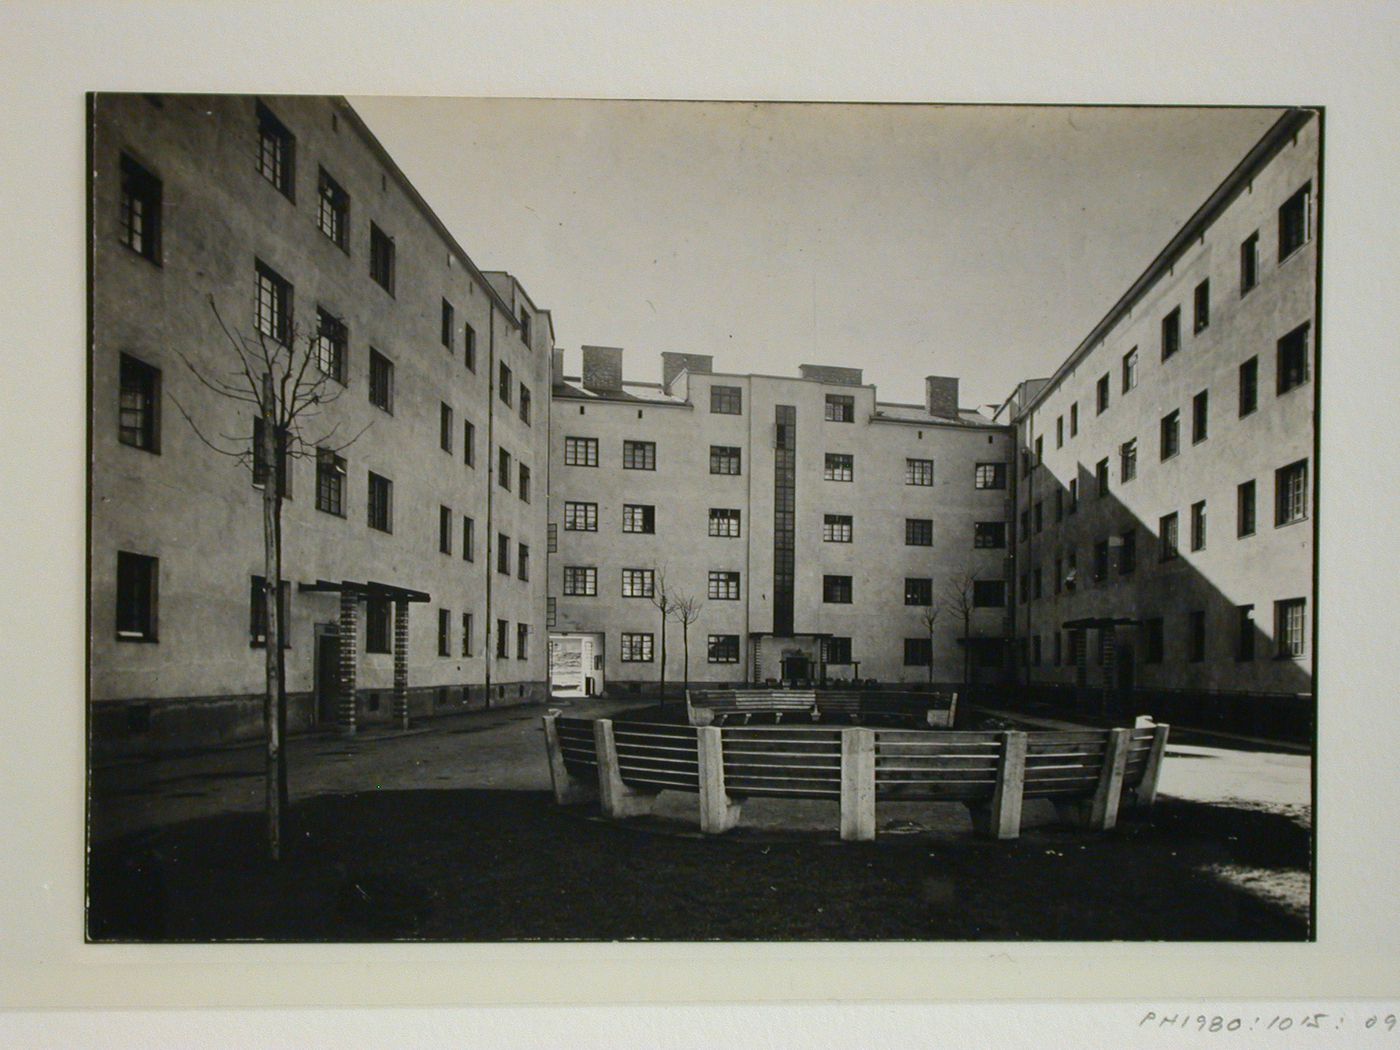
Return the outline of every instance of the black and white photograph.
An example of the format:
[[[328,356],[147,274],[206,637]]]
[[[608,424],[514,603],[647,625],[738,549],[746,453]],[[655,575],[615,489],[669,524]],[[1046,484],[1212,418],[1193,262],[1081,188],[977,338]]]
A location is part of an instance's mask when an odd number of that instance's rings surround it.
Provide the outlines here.
[[[1317,564],[1325,109],[1306,97],[1271,106],[1040,106],[93,92],[87,97],[90,328],[86,937],[90,942],[661,941],[1309,941],[1314,937]]]

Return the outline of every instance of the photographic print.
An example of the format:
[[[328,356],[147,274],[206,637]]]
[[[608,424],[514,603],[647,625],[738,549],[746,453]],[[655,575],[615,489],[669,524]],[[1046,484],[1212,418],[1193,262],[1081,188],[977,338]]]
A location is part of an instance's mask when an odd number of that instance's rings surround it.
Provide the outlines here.
[[[1323,110],[1309,107],[1106,107],[98,93],[88,96],[90,404],[87,940],[94,942],[343,941],[1305,941],[1312,940]]]

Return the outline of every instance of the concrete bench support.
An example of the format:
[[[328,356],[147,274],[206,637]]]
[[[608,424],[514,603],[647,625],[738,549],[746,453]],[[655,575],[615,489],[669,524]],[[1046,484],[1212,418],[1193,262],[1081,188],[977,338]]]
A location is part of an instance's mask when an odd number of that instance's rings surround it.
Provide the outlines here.
[[[1056,810],[1061,820],[1093,830],[1109,830],[1116,826],[1122,793],[1131,734],[1130,729],[1111,729],[1109,733],[1103,764],[1096,792],[1091,800],[1062,803],[1057,803]]]
[[[609,719],[600,719],[594,722],[595,743],[598,766],[598,793],[604,813],[609,817],[615,819],[649,815],[652,811],[657,792],[640,790],[626,785],[621,776],[613,730],[613,722]]]
[[[708,834],[722,833],[735,827],[739,823],[741,804],[727,794],[725,787],[722,746],[722,730],[714,725],[697,728],[697,739],[699,779],[699,807],[701,831]]]
[[[875,760],[875,733],[862,727],[841,730],[841,743],[840,835],[843,841],[873,841],[876,836]]]
[[[1159,724],[1154,727],[1152,742],[1142,778],[1135,792],[1136,807],[1142,809],[1149,808],[1155,801],[1162,763],[1169,733],[1169,725]]]
[[[542,718],[552,785],[556,803],[562,805],[577,804],[591,801],[597,798],[597,786],[572,776],[565,765],[556,722],[558,715],[548,714]]]
[[[1002,734],[1001,751],[998,762],[996,786],[990,804],[969,805],[975,831],[979,834],[999,839],[1016,839],[1020,833],[1028,738],[1026,732],[1007,732]]]

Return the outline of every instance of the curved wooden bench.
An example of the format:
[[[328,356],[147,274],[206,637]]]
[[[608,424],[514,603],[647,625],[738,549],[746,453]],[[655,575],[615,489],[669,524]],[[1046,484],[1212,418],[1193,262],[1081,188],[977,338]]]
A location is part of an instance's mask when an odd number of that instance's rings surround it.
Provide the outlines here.
[[[552,714],[543,719],[555,799],[562,804],[598,798],[608,816],[620,818],[648,813],[657,792],[669,789],[699,793],[702,831],[719,833],[736,825],[744,797],[760,796],[840,801],[842,839],[873,840],[877,800],[959,801],[968,807],[978,832],[1006,839],[1019,835],[1023,799],[1049,798],[1062,819],[1100,830],[1112,829],[1125,802],[1142,809],[1153,803],[1169,730],[1165,724],[1129,729],[985,732],[824,727],[794,724],[773,726],[689,726],[562,717]]]
[[[752,689],[745,690],[732,689],[728,690],[692,690],[687,692],[687,716],[692,726],[701,726],[715,724],[723,725],[730,719],[741,718],[746,725],[754,715],[773,715],[775,722],[781,723],[784,714],[802,714],[812,718],[816,707],[816,694],[810,690]]]
[[[900,724],[948,728],[952,727],[958,695],[929,691],[866,690],[818,690],[816,701],[817,714],[822,718],[845,716],[853,722],[864,724],[879,721]]]

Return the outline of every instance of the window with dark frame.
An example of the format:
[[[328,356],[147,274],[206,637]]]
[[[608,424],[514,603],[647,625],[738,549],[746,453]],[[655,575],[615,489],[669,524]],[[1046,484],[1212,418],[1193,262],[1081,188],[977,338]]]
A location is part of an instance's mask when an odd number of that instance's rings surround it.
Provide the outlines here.
[[[622,568],[621,573],[621,596],[625,598],[651,598],[655,593],[655,575],[654,570],[641,568]]]
[[[656,467],[656,448],[655,443],[650,441],[624,440],[623,445],[623,469],[655,471]]]
[[[1208,407],[1209,395],[1208,390],[1203,390],[1194,395],[1192,405],[1192,444],[1198,444],[1206,440],[1208,436]]]
[[[370,227],[370,277],[393,297],[395,293],[395,245],[393,239],[372,221]]]
[[[624,504],[622,529],[623,533],[648,534],[655,534],[655,505]]]
[[[934,461],[929,459],[906,458],[905,484],[911,486],[932,486],[934,482]]]
[[[1275,602],[1275,624],[1276,656],[1281,659],[1293,659],[1302,658],[1305,654],[1305,639],[1306,621],[1305,616],[1306,602],[1305,598],[1294,598]]]
[[[530,389],[522,382],[519,386],[519,405],[518,412],[520,420],[527,426],[531,425],[532,405],[532,398]]]
[[[1300,460],[1276,471],[1275,478],[1276,508],[1276,526],[1282,526],[1306,519],[1308,508],[1307,477],[1307,460]]]
[[[369,356],[369,402],[387,413],[393,414],[394,374],[393,362],[371,346]]]
[[[585,566],[564,566],[563,592],[564,596],[596,596],[597,567]]]
[[[1110,474],[1109,459],[1105,457],[1097,462],[1095,469],[1096,489],[1097,498],[1101,499],[1106,497],[1110,490]]]
[[[1107,410],[1110,404],[1110,375],[1106,373],[1098,379],[1096,386],[1096,414],[1101,414]]]
[[[343,385],[345,381],[345,361],[348,345],[348,330],[344,322],[323,308],[317,307],[317,329],[313,354],[319,371]]]
[[[532,347],[532,318],[524,306],[520,306],[519,311],[520,335],[523,342],[527,347]]]
[[[259,147],[257,167],[258,173],[290,200],[294,200],[295,156],[295,138],[286,126],[262,103],[257,104],[257,114],[259,137]]]
[[[505,619],[496,619],[496,644],[495,655],[497,659],[507,659],[509,655],[509,621]]]
[[[1123,483],[1133,480],[1136,476],[1137,466],[1137,454],[1136,439],[1132,438],[1121,444],[1119,452],[1120,458],[1120,478]]]
[[[1135,346],[1122,357],[1122,390],[1125,394],[1135,388],[1137,384],[1138,361],[1139,359],[1138,348]]]
[[[904,655],[903,662],[904,666],[912,666],[927,667],[931,661],[931,639],[927,637],[904,638]]]
[[[839,482],[853,482],[853,454],[826,453],[824,457],[824,480]]]
[[[908,606],[927,607],[932,605],[932,580],[928,578],[910,578],[906,577],[904,581],[904,604]]]
[[[741,521],[739,509],[725,508],[710,508],[708,516],[708,535],[715,537],[733,538],[741,536]]]
[[[523,543],[518,543],[517,550],[516,570],[517,578],[522,581],[528,582],[530,578],[530,545]]]
[[[1070,437],[1077,436],[1079,419],[1078,405],[1076,401],[1071,404],[1070,409]]]
[[[461,617],[461,657],[471,657],[473,653],[473,614],[469,612],[462,612]]]
[[[932,519],[917,519],[905,518],[905,546],[932,546]]]
[[[723,663],[730,664],[739,662],[740,654],[740,639],[738,635],[711,635],[707,636],[707,663]]]
[[[121,241],[128,248],[156,265],[161,265],[162,196],[163,192],[162,182],[126,153],[122,153],[120,159],[121,185],[120,217]]]
[[[564,508],[564,525],[565,531],[582,531],[597,532],[598,506],[597,502],[566,501]]]
[[[598,467],[598,438],[570,437],[565,437],[565,464],[573,466]]]
[[[1158,561],[1165,562],[1178,558],[1178,514],[1174,512],[1160,517],[1159,522],[1158,544],[1159,550]]]
[[[1166,361],[1180,350],[1180,307],[1176,307],[1163,318],[1161,324],[1161,360]]]
[[[1255,355],[1241,364],[1239,370],[1239,416],[1244,417],[1254,412],[1258,405],[1258,359]]]
[[[291,449],[289,445],[288,434],[285,428],[276,428],[275,438],[276,470],[276,478],[279,494],[285,499],[290,499],[292,495]],[[265,485],[269,473],[264,448],[265,425],[262,417],[253,417],[252,453],[252,482],[255,488]]]
[[[447,657],[451,656],[450,640],[451,622],[452,618],[450,609],[440,608],[438,612],[437,650],[439,657]]]
[[[517,624],[517,633],[516,656],[517,660],[524,660],[528,659],[528,648],[529,624],[521,622]]]
[[[1206,545],[1206,529],[1207,525],[1206,512],[1206,501],[1202,500],[1195,503],[1191,506],[1190,529],[1190,545],[1193,552],[1203,550]]]
[[[739,475],[741,471],[741,449],[737,447],[711,445],[709,458],[710,464],[710,474],[715,475]]]
[[[653,661],[653,635],[648,632],[622,632],[620,640],[620,658],[622,663],[634,663],[638,662],[649,663]]]
[[[976,463],[975,472],[975,488],[981,490],[994,490],[1005,489],[1007,485],[1007,472],[1005,463],[984,463]]]
[[[291,284],[260,260],[255,260],[256,291],[255,302],[255,329],[257,333],[285,346],[290,344],[292,332],[292,300],[293,290]]]
[[[465,515],[462,520],[462,552],[463,560],[474,563],[475,557],[475,536],[474,519]]]
[[[1160,425],[1160,459],[1165,460],[1171,458],[1179,452],[1180,430],[1180,411],[1174,410],[1162,418]]]
[[[1006,547],[1006,523],[999,521],[991,522],[974,522],[974,547],[981,549],[1001,549]]]
[[[826,646],[826,664],[831,665],[848,666],[852,664],[852,639],[848,636],[834,636],[827,639]]]
[[[740,575],[739,571],[717,570],[710,570],[708,574],[707,587],[707,597],[714,600],[738,600],[740,596]]]
[[[1254,604],[1236,606],[1236,635],[1235,656],[1236,662],[1248,662],[1255,660],[1255,626],[1253,618]]]
[[[440,506],[439,523],[439,552],[450,556],[452,549],[453,515],[451,508],[444,506]]]
[[[441,302],[441,326],[440,339],[443,346],[450,351],[454,349],[455,335],[455,310],[453,306],[447,299],[443,298]]]
[[[453,453],[453,438],[455,426],[453,409],[445,403],[440,403],[440,448],[448,453]]]
[[[1129,575],[1135,571],[1136,565],[1136,542],[1137,532],[1134,527],[1120,534],[1119,575]]]
[[[1209,279],[1205,279],[1196,286],[1193,295],[1193,333],[1199,333],[1207,328],[1210,322],[1210,308]]]
[[[1003,580],[973,580],[973,607],[978,608],[1003,608],[1006,603],[1006,586]]]
[[[1067,515],[1072,515],[1077,512],[1078,504],[1078,478],[1070,478],[1067,490],[1068,494]]]
[[[475,373],[477,366],[477,357],[476,334],[474,328],[469,324],[464,324],[463,328],[464,340],[464,365],[469,370]]]
[[[1259,259],[1258,249],[1259,243],[1259,233],[1255,231],[1241,243],[1240,254],[1240,292],[1241,298],[1258,285]]]
[[[349,196],[324,168],[319,168],[318,179],[317,223],[319,230],[341,249],[348,252],[349,238]]]
[[[1064,443],[1064,418],[1062,415],[1056,417],[1056,449],[1062,448]]]
[[[344,485],[346,473],[346,461],[331,449],[318,447],[316,455],[317,472],[316,505],[317,510],[341,517],[345,517],[344,500]]]
[[[1242,537],[1254,534],[1257,526],[1256,507],[1256,483],[1253,479],[1237,485],[1237,536]]]
[[[158,558],[125,551],[118,551],[116,562],[115,632],[117,641],[132,642],[158,642]]]
[[[499,487],[509,491],[512,486],[512,456],[504,447],[498,447],[498,460],[497,479]]]
[[[498,369],[498,391],[501,402],[508,406],[513,405],[513,376],[512,371],[504,362],[500,362]]]
[[[1280,265],[1308,241],[1310,236],[1310,210],[1311,182],[1307,182],[1297,191],[1278,209],[1278,238],[1279,244],[1278,257]]]
[[[825,397],[825,420],[835,422],[850,423],[854,422],[854,397],[850,395],[828,394]]]
[[[496,570],[499,575],[511,575],[511,539],[507,534],[498,533]]]
[[[1188,612],[1188,661],[1195,663],[1202,662],[1205,658],[1206,636],[1206,619],[1204,610],[1193,610]]]
[[[725,414],[738,415],[742,414],[742,387],[714,385],[710,387],[710,413],[715,414]]]
[[[388,599],[382,597],[368,596],[365,602],[365,652],[376,654],[386,654],[391,651],[392,625],[392,607]]]
[[[830,604],[852,604],[852,577],[848,575],[829,575],[823,575],[823,602]]]
[[[1281,395],[1306,383],[1309,377],[1309,342],[1310,324],[1305,322],[1277,341],[1277,394]]]
[[[527,503],[531,502],[531,469],[525,464],[521,462],[518,466],[517,495],[522,502]]]
[[[372,472],[368,472],[367,503],[368,507],[367,522],[369,528],[388,533],[392,533],[392,480]]]
[[[823,542],[840,543],[851,543],[853,539],[853,520],[851,515],[824,514],[823,519]]]
[[[156,454],[160,453],[160,414],[161,370],[124,353],[120,355],[119,376],[118,436],[120,443]]]
[[[475,453],[475,426],[471,421],[463,419],[463,430],[464,464],[470,467],[475,467],[476,460]]]

